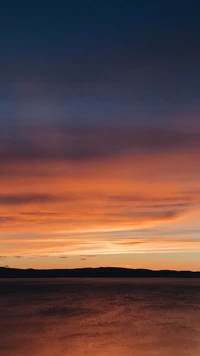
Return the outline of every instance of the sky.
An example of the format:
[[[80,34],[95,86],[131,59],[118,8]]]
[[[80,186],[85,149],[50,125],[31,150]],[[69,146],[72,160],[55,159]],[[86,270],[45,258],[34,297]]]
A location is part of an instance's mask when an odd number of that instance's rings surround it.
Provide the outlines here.
[[[200,270],[200,65],[200,1],[141,1],[116,0],[102,1],[62,0],[18,1],[10,0],[3,3],[0,14],[0,204],[0,265],[25,268],[63,268],[107,266],[119,266],[136,268]]]

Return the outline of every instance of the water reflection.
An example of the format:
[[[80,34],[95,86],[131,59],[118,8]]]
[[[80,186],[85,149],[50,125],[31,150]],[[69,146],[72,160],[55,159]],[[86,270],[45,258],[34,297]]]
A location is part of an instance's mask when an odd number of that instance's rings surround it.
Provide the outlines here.
[[[61,356],[65,355],[74,356],[86,355],[91,356],[163,356],[200,355],[200,280],[194,280],[129,280],[125,281],[101,280],[92,281],[54,280],[36,281],[0,281],[0,288],[0,356]]]

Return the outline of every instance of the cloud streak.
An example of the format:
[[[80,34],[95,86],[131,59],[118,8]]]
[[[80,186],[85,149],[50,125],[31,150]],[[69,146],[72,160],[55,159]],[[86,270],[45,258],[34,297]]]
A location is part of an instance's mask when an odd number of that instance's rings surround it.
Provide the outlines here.
[[[130,154],[134,154],[170,152],[184,151],[200,152],[200,132],[177,128],[130,128],[84,128],[48,127],[17,128],[13,129],[4,127],[1,131],[0,138],[0,161],[3,162],[26,160],[55,160],[78,161],[82,162]]]
[[[49,194],[42,194],[36,193],[32,194],[30,193],[28,194],[23,194],[19,195],[13,194],[0,194],[0,205],[20,205],[35,204],[39,204],[57,202],[61,201],[64,199],[61,197]],[[6,220],[9,218],[3,217],[1,218],[3,222],[4,218]]]

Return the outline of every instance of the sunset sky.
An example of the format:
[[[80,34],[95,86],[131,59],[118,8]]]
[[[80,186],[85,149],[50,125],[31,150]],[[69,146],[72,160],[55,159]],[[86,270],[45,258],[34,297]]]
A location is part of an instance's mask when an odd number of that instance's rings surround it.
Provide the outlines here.
[[[0,42],[1,46],[0,67],[0,266],[43,268],[65,268],[95,266],[120,266],[136,268],[200,270],[200,23],[199,19],[200,5],[199,1],[139,1],[113,0],[107,1],[59,0],[17,1],[11,0],[4,2],[0,12]]]

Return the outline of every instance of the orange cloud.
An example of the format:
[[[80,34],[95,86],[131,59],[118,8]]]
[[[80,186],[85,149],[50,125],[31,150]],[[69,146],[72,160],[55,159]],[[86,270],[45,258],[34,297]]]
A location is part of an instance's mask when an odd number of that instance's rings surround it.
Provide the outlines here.
[[[44,161],[36,160],[31,163],[23,161],[15,163],[6,163],[2,164],[5,174],[1,175],[0,212],[0,243],[2,255],[17,256],[32,255],[69,256],[85,254],[93,254],[97,255],[154,252],[161,253],[169,251],[200,251],[199,241],[196,235],[200,200],[199,163],[199,153],[180,153],[174,154],[169,153],[155,154],[137,154],[99,161],[88,162]],[[190,227],[184,231],[185,224]]]

